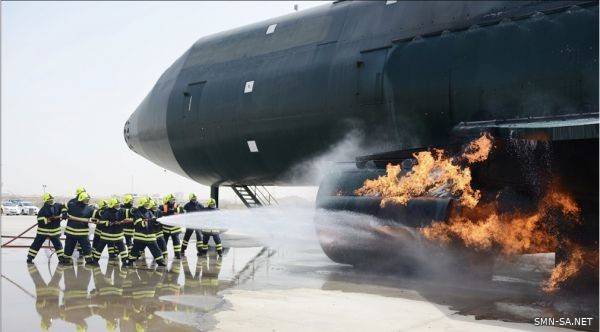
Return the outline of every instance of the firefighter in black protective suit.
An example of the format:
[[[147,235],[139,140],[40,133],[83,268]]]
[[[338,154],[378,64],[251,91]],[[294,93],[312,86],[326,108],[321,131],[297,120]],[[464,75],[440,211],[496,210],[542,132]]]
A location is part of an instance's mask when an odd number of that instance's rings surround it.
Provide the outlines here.
[[[182,232],[181,227],[177,226],[162,225],[164,236],[165,241],[167,245],[170,237],[173,241],[173,248],[176,259],[180,259],[181,245],[179,235]],[[163,202],[162,211],[164,216],[168,216],[180,213],[182,209],[176,202],[175,198],[173,194],[168,194],[164,197]]]
[[[124,219],[133,219],[133,212],[136,210],[133,206],[133,195],[128,194],[123,197],[123,203],[121,206],[124,215]],[[125,240],[128,252],[131,252],[133,245],[134,225],[132,221],[131,223],[127,223],[123,224],[123,228],[124,232]]]
[[[76,188],[75,193],[75,197],[71,199],[66,203],[68,204],[64,204],[61,211],[62,213],[62,220],[67,220],[68,218],[67,207],[77,202],[79,194],[86,191],[84,187],[81,186]],[[79,252],[81,252],[81,247],[77,242],[75,249]]]
[[[185,252],[188,246],[189,241],[193,233],[197,234],[196,235],[196,245],[198,254],[200,254],[202,247],[202,235],[198,229],[186,229],[182,244],[181,251],[181,256],[185,256]],[[189,193],[189,201],[184,205],[183,210],[187,213],[200,211],[204,210],[204,206],[198,202],[197,197],[194,193]]]
[[[198,255],[205,255],[208,251],[209,248],[208,243],[212,235],[214,241],[216,245],[216,250],[219,257],[222,257],[223,253],[223,246],[219,234],[221,230],[215,229],[200,229],[203,236],[203,241],[202,245],[201,250]],[[215,199],[209,198],[207,202],[207,208],[203,210],[205,211],[217,210]]]
[[[155,235],[157,244],[162,253],[166,263],[168,258],[168,254],[167,245],[164,236],[162,225],[157,219],[163,216],[162,211],[158,209],[156,202],[152,198],[150,201],[150,209],[155,217],[151,221],[150,225]]]
[[[60,263],[66,263],[63,247],[60,240],[61,230],[61,226],[60,222],[61,218],[62,204],[58,203],[54,203],[54,197],[49,193],[44,193],[42,198],[44,205],[39,211],[37,216],[38,226],[37,233],[35,238],[29,249],[27,257],[27,263],[31,264],[42,246],[47,237],[52,242]]]
[[[123,242],[124,236],[123,227],[121,223],[123,219],[122,212],[120,208],[120,202],[115,196],[109,199],[107,205],[107,209],[102,213],[101,218],[98,224],[103,226],[102,233],[94,251],[94,260],[91,264],[97,265],[101,254],[105,246],[111,247],[115,246],[123,264],[127,264],[127,251]]]
[[[130,266],[137,259],[141,251],[148,247],[158,266],[166,266],[162,253],[158,247],[153,229],[152,229],[150,224],[154,216],[149,208],[149,199],[146,197],[141,197],[138,203],[138,207],[134,215],[134,224],[135,230],[133,247],[129,255],[129,260],[123,265]]]
[[[68,201],[67,210],[68,220],[65,232],[66,236],[65,247],[65,258],[70,259],[77,243],[81,246],[83,255],[87,263],[91,262],[93,258],[92,257],[91,248],[88,237],[89,231],[88,223],[94,222],[91,218],[94,211],[95,210],[88,205],[90,197],[86,192],[81,192],[78,196],[77,202]]]
[[[92,258],[100,257],[102,253],[96,253],[96,249],[98,245],[98,241],[100,240],[102,233],[107,227],[103,224],[97,223],[95,227],[94,232],[92,243]],[[99,200],[97,204],[99,209],[95,209],[92,214],[92,218],[100,219],[103,212],[107,206],[107,200]],[[110,249],[109,252],[110,254]]]

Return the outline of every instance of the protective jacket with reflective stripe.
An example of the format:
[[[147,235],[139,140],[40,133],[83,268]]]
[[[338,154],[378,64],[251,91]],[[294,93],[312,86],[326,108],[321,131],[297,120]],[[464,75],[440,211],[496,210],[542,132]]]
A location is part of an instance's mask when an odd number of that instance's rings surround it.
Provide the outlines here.
[[[174,203],[167,203],[162,206],[162,212],[164,216],[168,216],[180,213],[182,209],[178,204]],[[173,226],[165,225],[163,223],[162,228],[164,233],[167,234],[177,234],[182,232],[182,231],[181,227],[177,226]]]
[[[121,210],[123,215],[123,219],[133,219],[133,215],[136,209],[134,208],[133,207],[131,203],[129,203],[121,205]],[[123,224],[124,233],[127,235],[133,235],[134,231],[134,224],[132,223],[126,223],[128,224]]]
[[[120,224],[110,224],[122,220],[122,214],[120,209],[108,208],[103,211],[101,219],[98,225],[103,225],[103,231],[101,235],[101,238],[108,241],[115,241],[120,240],[124,238],[123,226]]]
[[[88,219],[91,218],[94,213],[94,209],[87,204],[77,201],[71,200],[67,205],[67,213],[69,217],[71,216]],[[65,234],[73,236],[88,236],[89,227],[87,223],[74,220],[69,218],[67,224],[67,226],[65,230]]]
[[[163,236],[163,228],[162,230],[163,225],[155,219],[157,219],[163,217],[163,212],[157,209],[155,210],[151,210],[154,215],[154,219],[150,222],[150,226],[153,232],[158,236]]]
[[[186,212],[191,212],[200,211],[204,209],[204,206],[198,202],[196,201],[188,201],[183,207],[183,208],[185,211]]]
[[[91,218],[95,218],[101,220],[104,212],[107,209],[94,209]],[[103,224],[101,223],[97,223],[99,224],[96,224],[95,234],[101,235],[103,231],[105,231],[107,227]]]
[[[54,220],[49,219],[52,217],[57,217],[61,215],[62,205],[63,204],[57,203],[52,205],[46,204],[40,209],[37,215],[38,227],[37,234],[41,235],[50,236],[60,236],[61,232],[61,228],[60,219]]]
[[[135,232],[133,236],[134,240],[149,242],[155,241],[156,239],[155,235],[150,225],[150,220],[154,218],[154,216],[151,211],[143,207],[139,207],[141,208],[136,209],[134,216],[134,222]]]

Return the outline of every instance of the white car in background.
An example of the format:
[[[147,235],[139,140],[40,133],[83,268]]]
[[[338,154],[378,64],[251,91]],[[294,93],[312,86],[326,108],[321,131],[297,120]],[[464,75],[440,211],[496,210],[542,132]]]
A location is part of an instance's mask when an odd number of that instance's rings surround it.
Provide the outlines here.
[[[24,215],[36,215],[39,211],[39,209],[30,202],[28,201],[22,201],[17,204],[17,206],[19,210],[19,214]]]
[[[11,215],[16,215],[20,214],[20,210],[18,206],[15,203],[7,201],[3,201],[5,202],[2,202],[2,214]]]

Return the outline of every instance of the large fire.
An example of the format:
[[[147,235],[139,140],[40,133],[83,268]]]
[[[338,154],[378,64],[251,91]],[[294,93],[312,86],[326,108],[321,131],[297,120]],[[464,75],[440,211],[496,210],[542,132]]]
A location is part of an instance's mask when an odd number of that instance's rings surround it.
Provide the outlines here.
[[[552,252],[558,247],[559,241],[549,221],[556,218],[555,210],[563,211],[564,218],[570,221],[577,221],[578,214],[570,214],[576,207],[570,197],[563,193],[553,191],[540,200],[536,210],[528,213],[520,211],[500,213],[497,201],[485,204],[480,204],[473,208],[455,209],[447,222],[435,222],[430,226],[421,229],[421,233],[430,240],[436,240],[446,243],[456,240],[462,241],[465,246],[480,249],[495,249],[506,255],[540,252]]]
[[[417,163],[403,175],[400,165],[387,165],[386,174],[374,180],[368,180],[354,194],[382,197],[381,206],[391,203],[406,205],[410,199],[424,196],[435,197],[445,196],[454,198],[455,205],[447,221],[435,221],[430,226],[419,229],[421,233],[428,239],[437,241],[443,244],[458,243],[470,248],[490,250],[506,255],[541,252],[553,252],[560,247],[568,247],[571,253],[566,261],[558,264],[542,288],[549,293],[558,289],[560,285],[576,275],[586,261],[594,261],[583,257],[597,257],[597,252],[590,253],[579,247],[575,247],[561,241],[557,234],[556,225],[563,223],[577,223],[579,219],[580,209],[574,200],[555,183],[549,185],[536,207],[530,211],[501,210],[497,194],[495,200],[482,202],[480,191],[472,188],[470,165],[487,159],[493,147],[493,141],[491,135],[485,134],[468,144],[459,156],[447,156],[444,150],[437,149],[412,154]]]
[[[367,180],[362,187],[354,192],[358,195],[382,196],[381,207],[390,202],[401,204],[406,204],[412,198],[427,196],[437,196],[442,193],[450,195],[458,200],[460,204],[469,207],[475,207],[481,196],[480,192],[471,188],[471,171],[469,167],[463,165],[460,161],[465,160],[469,163],[479,162],[487,159],[493,145],[491,137],[486,134],[471,142],[459,158],[453,158],[446,156],[444,150],[438,149],[431,151],[424,151],[412,154],[418,163],[406,174],[400,177],[401,166],[388,164],[386,169],[387,175],[374,180]]]

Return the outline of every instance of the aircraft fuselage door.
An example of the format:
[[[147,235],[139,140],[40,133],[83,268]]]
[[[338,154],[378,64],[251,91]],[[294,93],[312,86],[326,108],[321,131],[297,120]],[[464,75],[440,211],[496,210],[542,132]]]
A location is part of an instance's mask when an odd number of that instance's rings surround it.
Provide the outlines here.
[[[201,100],[202,92],[204,88],[206,81],[200,81],[202,82],[189,83],[184,92],[184,99],[182,113],[182,117],[186,119],[194,119],[198,117],[200,110],[200,104]]]
[[[382,104],[384,100],[383,95],[383,70],[388,51],[388,47],[382,49],[367,51],[362,51],[360,55],[360,60],[356,63],[358,72],[357,79],[357,91],[358,103],[361,105],[365,105]]]

